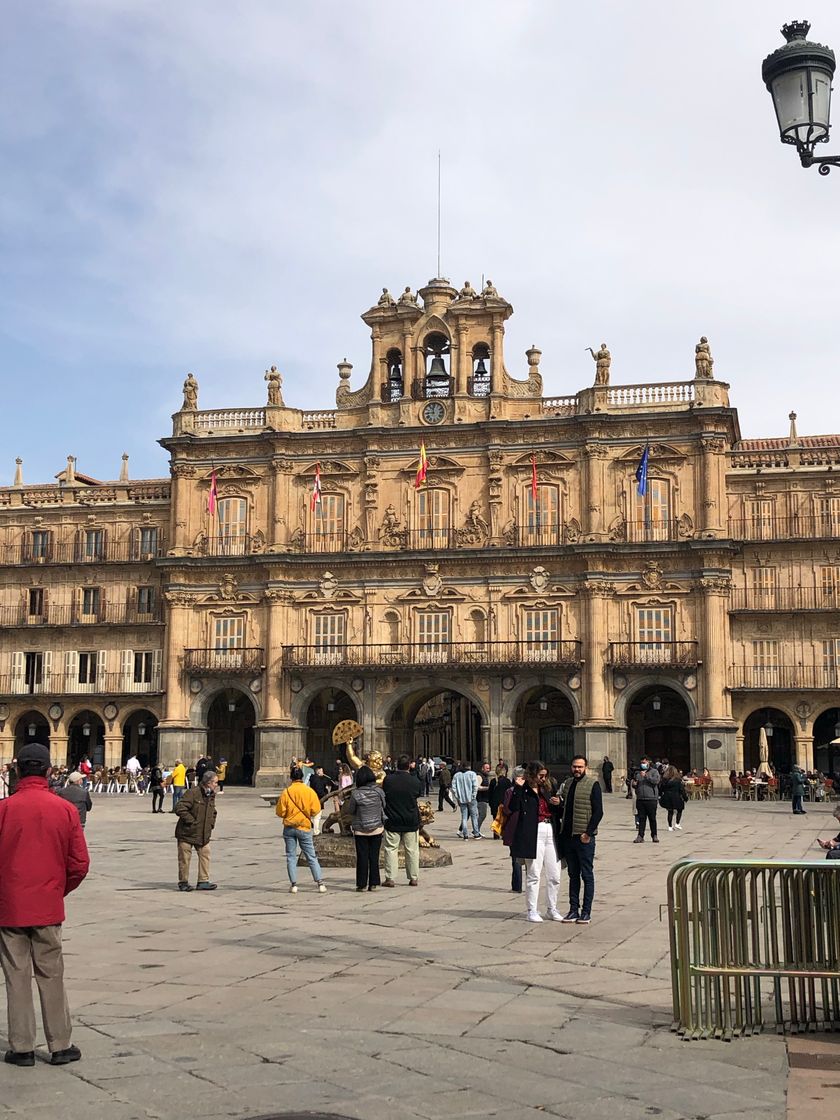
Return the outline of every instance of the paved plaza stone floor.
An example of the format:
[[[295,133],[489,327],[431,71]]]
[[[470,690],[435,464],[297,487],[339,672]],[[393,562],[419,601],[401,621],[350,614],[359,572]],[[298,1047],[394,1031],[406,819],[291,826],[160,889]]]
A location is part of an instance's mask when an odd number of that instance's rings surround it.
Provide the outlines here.
[[[832,834],[830,807],[811,805],[808,817],[794,817],[787,805],[737,805],[724,798],[688,806],[682,833],[661,832],[661,843],[633,846],[628,800],[608,796],[596,863],[598,895],[591,927],[524,922],[523,898],[509,893],[509,860],[501,842],[457,840],[454,812],[439,813],[432,831],[452,850],[454,866],[425,872],[418,887],[356,894],[352,869],[327,872],[328,894],[316,894],[304,867],[297,896],[288,893],[278,819],[254,791],[229,789],[221,799],[211,865],[217,892],[178,894],[173,815],[152,815],[148,798],[99,796],[87,821],[92,873],[70,900],[65,936],[66,970],[81,1062],[67,1067],[0,1068],[0,1115],[69,1120],[262,1116],[308,1112],[377,1120],[482,1116],[518,1120],[549,1116],[589,1120],[782,1119],[787,1113],[788,1064],[785,1040],[772,1034],[726,1043],[680,1041],[671,1031],[667,924],[660,917],[667,870],[677,857],[818,857],[813,837]],[[814,1120],[837,1094],[840,1072],[812,1074],[797,1084],[797,1115]],[[829,1069],[840,1047],[825,1035]]]

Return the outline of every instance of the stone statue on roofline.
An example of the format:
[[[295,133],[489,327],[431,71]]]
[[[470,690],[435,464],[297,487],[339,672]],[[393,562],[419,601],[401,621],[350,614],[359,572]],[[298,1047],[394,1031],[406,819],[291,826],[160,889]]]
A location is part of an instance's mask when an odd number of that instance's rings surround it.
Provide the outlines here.
[[[611,361],[611,355],[606,345],[603,341],[600,348],[596,353],[591,347],[587,348],[592,356],[596,364],[595,386],[605,386],[609,384],[610,369]]]
[[[382,294],[378,301],[378,306],[383,307],[381,306],[390,307],[395,306],[395,301],[387,288],[382,288]]]
[[[181,411],[196,411],[198,403],[198,394],[199,386],[197,381],[192,373],[188,373],[187,377],[183,384],[183,402]]]
[[[282,377],[276,366],[272,365],[269,370],[265,371],[264,379],[268,384],[268,395],[267,402],[268,406],[283,406],[281,387],[282,389]]]
[[[712,379],[714,375],[712,371],[714,360],[710,352],[710,348],[708,340],[706,336],[702,336],[695,348],[696,379]]]

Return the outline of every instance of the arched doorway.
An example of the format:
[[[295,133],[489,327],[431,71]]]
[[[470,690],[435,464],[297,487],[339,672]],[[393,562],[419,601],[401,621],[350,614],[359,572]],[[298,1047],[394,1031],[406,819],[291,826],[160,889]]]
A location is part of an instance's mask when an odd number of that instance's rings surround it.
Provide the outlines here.
[[[207,753],[217,765],[223,758],[228,762],[226,784],[252,785],[256,767],[254,726],[256,722],[256,714],[251,699],[238,689],[229,688],[218,694],[211,703],[207,720]]]
[[[794,729],[790,718],[781,710],[773,708],[763,708],[752,713],[744,723],[744,770],[757,770],[760,763],[760,730],[763,726],[767,737],[769,761],[776,774],[787,774],[791,772],[794,756]]]
[[[397,707],[391,717],[389,754],[394,758],[405,752],[413,757],[446,757],[469,766],[477,766],[484,760],[483,741],[483,723],[480,711],[470,699],[456,691],[447,689],[426,689],[410,695]]]
[[[691,770],[690,738],[689,734],[690,714],[685,701],[675,690],[665,685],[656,684],[645,687],[634,696],[627,710],[627,760],[637,764],[644,755],[655,761],[664,759],[682,771]]]
[[[813,742],[813,768],[826,776],[840,775],[840,708],[832,708],[824,712],[815,720]]]
[[[152,712],[142,709],[132,713],[124,722],[123,731],[122,763],[125,764],[130,757],[136,756],[143,767],[155,765],[159,761],[158,752],[158,719]]]
[[[27,712],[20,716],[15,725],[15,756],[21,747],[29,743],[37,742],[48,746],[50,741],[50,726],[45,716],[35,710]],[[53,760],[58,764],[65,760]]]
[[[559,690],[545,684],[532,689],[524,695],[518,706],[516,720],[517,735],[516,750],[516,762],[540,759],[555,777],[564,777],[569,774],[571,760],[575,753],[574,729],[575,717],[571,702],[566,695]]]
[[[307,710],[306,723],[306,753],[315,765],[321,765],[332,774],[335,770],[335,762],[338,752],[332,743],[332,730],[340,722],[347,719],[358,721],[359,715],[356,705],[349,694],[340,689],[328,687],[320,690],[312,699]],[[363,742],[362,751],[367,746]]]
[[[76,714],[70,722],[68,732],[68,765],[76,769],[81,758],[87,755],[94,768],[103,766],[105,762],[105,728],[102,718],[92,711],[86,710]]]

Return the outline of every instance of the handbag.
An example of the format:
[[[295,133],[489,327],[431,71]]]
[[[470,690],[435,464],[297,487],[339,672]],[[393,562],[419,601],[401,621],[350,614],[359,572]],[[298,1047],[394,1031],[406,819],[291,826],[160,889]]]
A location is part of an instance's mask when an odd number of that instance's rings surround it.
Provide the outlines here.
[[[501,837],[509,814],[501,803],[497,810],[496,815],[492,823],[491,828],[492,833],[497,837]]]

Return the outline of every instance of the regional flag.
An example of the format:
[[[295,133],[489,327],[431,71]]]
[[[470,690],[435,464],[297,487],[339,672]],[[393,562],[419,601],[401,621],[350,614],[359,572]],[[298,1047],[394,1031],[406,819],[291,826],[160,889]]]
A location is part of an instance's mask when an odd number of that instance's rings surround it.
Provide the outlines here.
[[[320,463],[316,463],[314,483],[310,499],[310,509],[313,513],[321,505],[321,480]]]
[[[641,497],[645,497],[647,489],[648,477],[648,467],[650,448],[647,442],[634,475],[637,483],[638,495]]]
[[[538,483],[536,457],[534,452],[532,452],[531,457],[532,476],[531,477],[531,493],[534,506],[536,506],[538,502]]]
[[[211,517],[215,516],[218,498],[217,479],[217,475],[214,468],[211,473],[210,486],[207,501],[207,506],[208,512]]]
[[[428,465],[425,443],[421,441],[419,459],[419,466],[416,474],[415,485],[415,489],[419,489],[426,481]]]

